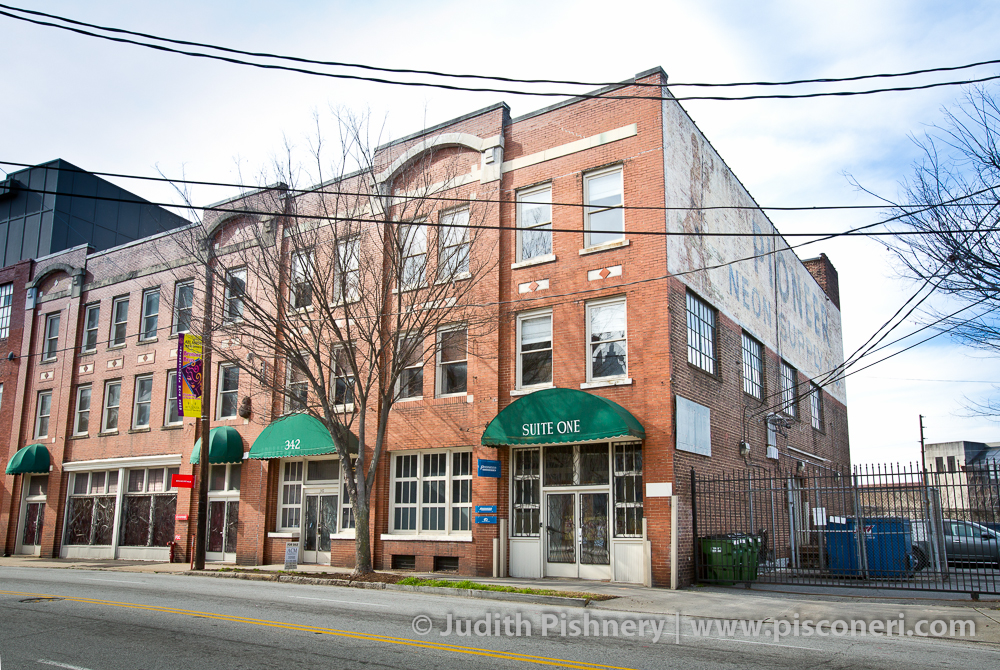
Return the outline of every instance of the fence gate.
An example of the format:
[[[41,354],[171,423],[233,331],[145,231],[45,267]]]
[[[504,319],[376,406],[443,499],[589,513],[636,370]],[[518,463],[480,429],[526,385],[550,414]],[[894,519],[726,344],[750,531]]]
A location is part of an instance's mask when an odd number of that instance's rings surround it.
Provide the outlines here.
[[[699,582],[728,584],[753,582],[959,592],[973,594],[1000,594],[1000,464],[992,463],[951,472],[926,472],[916,465],[865,466],[839,472],[830,468],[818,468],[801,462],[790,471],[754,469],[702,476],[691,470],[696,574]]]

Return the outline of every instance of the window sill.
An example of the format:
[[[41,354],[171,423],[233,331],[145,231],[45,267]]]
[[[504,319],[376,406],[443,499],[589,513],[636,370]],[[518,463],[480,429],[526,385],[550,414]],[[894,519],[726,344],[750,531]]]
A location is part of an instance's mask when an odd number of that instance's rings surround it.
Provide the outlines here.
[[[615,378],[617,379],[612,379],[593,381],[579,384],[581,389],[590,389],[608,387],[632,385],[633,381],[632,378]]]
[[[511,264],[511,268],[512,270],[539,265],[557,261],[556,254],[547,254],[534,257]]]
[[[356,536],[355,532],[353,531],[333,534],[329,535],[331,540],[355,540]]]
[[[410,402],[419,401],[424,399],[423,395],[418,396],[403,398],[399,398],[394,401],[394,404]]]
[[[333,410],[336,413],[343,414],[350,413],[354,413],[354,407],[353,402],[352,404],[338,405],[334,405]]]
[[[70,435],[67,439],[71,440],[75,440],[86,439],[90,437],[89,433],[83,433],[81,434],[76,434]]]
[[[41,359],[39,364],[50,364],[58,362],[58,357],[54,357],[54,358]]]
[[[134,429],[129,429],[128,434],[146,433],[150,433],[150,429],[147,425],[147,427],[138,428]]]
[[[120,433],[116,430],[113,431],[101,432],[96,436],[101,437],[112,436],[116,436]]]
[[[630,245],[630,241],[626,239],[609,242],[579,250],[579,255],[582,256],[619,248],[625,247]]]
[[[434,396],[436,399],[440,399],[453,398],[464,396],[469,396],[468,392],[457,392],[459,393],[442,394]]]
[[[179,423],[166,425],[161,427],[161,430],[180,430],[184,428],[183,421]]]
[[[434,535],[414,533],[415,534],[386,534],[384,533],[379,536],[382,541],[418,541],[441,542],[473,542],[471,534],[467,535]]]
[[[299,315],[311,313],[315,311],[314,307],[311,305],[303,307],[294,307],[289,310],[289,313],[293,315]]]
[[[98,350],[94,349],[91,349],[93,350],[81,350],[79,354],[81,357],[84,356],[91,356],[96,354]]]
[[[268,532],[268,538],[298,539],[300,536],[300,532]]]
[[[511,397],[523,396],[539,391],[548,389],[555,388],[555,386],[551,384],[543,385],[520,389],[512,390],[509,393]]]
[[[155,338],[146,339],[142,339],[137,342],[141,345],[154,344],[158,342],[158,338],[154,337]]]
[[[435,281],[435,285],[442,285],[470,279],[472,276],[470,272],[466,271],[461,273],[456,274],[454,277],[446,279],[440,279]]]
[[[830,462],[830,460],[811,453],[807,451],[793,447],[789,446],[788,445],[787,449],[812,459],[822,462]]]
[[[127,347],[127,343],[122,343],[124,344],[110,345],[107,347],[107,351],[118,350],[123,349]]]

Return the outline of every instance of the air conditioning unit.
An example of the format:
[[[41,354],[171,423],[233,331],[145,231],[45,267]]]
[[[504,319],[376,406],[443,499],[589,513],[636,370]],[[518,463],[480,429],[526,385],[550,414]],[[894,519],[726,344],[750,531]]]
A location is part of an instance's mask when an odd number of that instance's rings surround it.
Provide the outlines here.
[[[766,452],[766,457],[770,459],[779,460],[779,454],[778,450],[776,446],[768,446]]]

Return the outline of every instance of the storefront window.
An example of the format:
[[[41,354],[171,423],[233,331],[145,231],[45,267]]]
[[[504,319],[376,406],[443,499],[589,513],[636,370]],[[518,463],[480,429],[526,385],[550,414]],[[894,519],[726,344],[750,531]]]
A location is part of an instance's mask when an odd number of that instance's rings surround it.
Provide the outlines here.
[[[112,545],[113,539],[119,471],[113,470],[97,472],[80,472],[73,475],[73,484],[68,505],[67,520],[66,543],[70,545]]]
[[[282,488],[280,502],[280,529],[298,529],[300,524],[302,476],[303,465],[302,461],[284,462]]]
[[[151,468],[128,470],[128,484],[126,494],[123,501],[121,546],[143,547],[165,547],[173,540],[177,493],[169,491],[171,476],[180,472],[178,468]]]
[[[437,535],[455,532],[469,532],[471,528],[471,502],[472,454],[468,451],[443,451],[430,453],[412,454],[400,454],[395,457],[393,477],[393,530],[399,532],[424,532]]]

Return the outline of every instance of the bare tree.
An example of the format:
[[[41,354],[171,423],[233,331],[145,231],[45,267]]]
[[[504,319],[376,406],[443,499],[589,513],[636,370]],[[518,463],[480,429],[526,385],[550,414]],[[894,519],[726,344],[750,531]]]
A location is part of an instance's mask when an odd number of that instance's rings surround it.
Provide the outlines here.
[[[333,437],[356,524],[356,575],[373,571],[370,541],[371,497],[379,464],[385,452],[391,411],[399,399],[423,395],[423,363],[435,360],[444,374],[434,381],[437,395],[466,391],[466,357],[493,357],[496,352],[476,351],[476,340],[497,327],[496,276],[499,234],[491,206],[476,197],[495,200],[499,193],[483,193],[484,185],[464,179],[480,156],[448,148],[424,151],[404,162],[402,144],[379,147],[371,141],[369,119],[338,111],[335,115],[339,132],[334,159],[327,157],[327,146],[318,134],[310,154],[319,184],[304,190],[294,189],[297,171],[290,158],[274,170],[277,182],[219,206],[224,212],[212,211],[184,244],[221,289],[209,292],[213,356],[252,380],[240,412],[247,415],[252,404],[254,420],[265,422],[291,412],[305,412],[321,421]]]
[[[945,123],[914,139],[923,151],[923,159],[915,165],[912,177],[903,184],[905,204],[895,207],[892,214],[898,218],[904,232],[888,245],[901,261],[904,275],[924,281],[968,308],[950,315],[933,314],[939,328],[950,332],[969,346],[1000,354],[1000,320],[996,314],[1000,304],[1000,227],[1000,104],[985,87],[970,89],[955,109],[945,109]],[[969,402],[970,409],[977,414],[1000,415],[1000,400],[993,398],[982,402]]]

